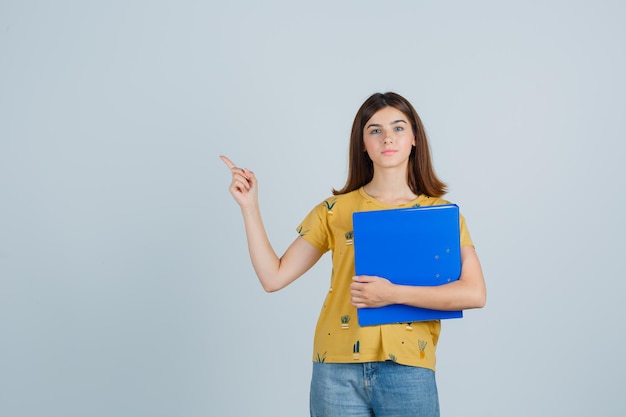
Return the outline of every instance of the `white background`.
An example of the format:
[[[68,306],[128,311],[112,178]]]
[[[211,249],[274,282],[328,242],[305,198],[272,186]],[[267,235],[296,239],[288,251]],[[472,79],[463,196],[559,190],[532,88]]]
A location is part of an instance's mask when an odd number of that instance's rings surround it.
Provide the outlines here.
[[[624,115],[626,111],[626,8],[621,1],[297,1],[231,2],[189,1],[5,1],[0,1],[0,415],[4,417],[45,416],[307,416],[313,329],[329,282],[330,266],[328,255],[304,277],[279,293],[264,294],[250,266],[239,210],[227,191],[231,176],[217,156],[224,153],[259,176],[262,210],[271,241],[280,254],[297,235],[294,229],[311,208],[345,183],[350,125],[359,105],[372,93],[392,90],[406,96],[419,111],[429,134],[436,170],[466,217],[488,282],[488,307],[467,312],[464,319],[445,322],[439,346],[438,381],[443,416],[622,416],[626,411],[623,389],[626,385],[623,294],[625,155]]]

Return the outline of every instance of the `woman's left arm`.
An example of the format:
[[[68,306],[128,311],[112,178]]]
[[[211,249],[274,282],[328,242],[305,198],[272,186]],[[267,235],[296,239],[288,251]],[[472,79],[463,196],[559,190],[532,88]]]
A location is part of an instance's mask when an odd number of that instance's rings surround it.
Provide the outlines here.
[[[461,251],[461,258],[462,266],[459,280],[444,285],[428,287],[424,286],[407,286],[393,284],[385,278],[368,276],[355,276],[351,285],[351,302],[356,308],[379,307],[391,304],[405,304],[424,308],[440,310],[463,310],[475,308],[482,308],[486,302],[486,287],[479,259],[473,246],[462,246]]]

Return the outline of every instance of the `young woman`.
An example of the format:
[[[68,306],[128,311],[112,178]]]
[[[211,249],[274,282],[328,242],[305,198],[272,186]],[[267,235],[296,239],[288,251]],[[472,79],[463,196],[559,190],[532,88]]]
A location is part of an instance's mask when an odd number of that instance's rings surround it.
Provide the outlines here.
[[[299,235],[282,256],[278,257],[270,244],[260,215],[257,194],[257,179],[252,171],[235,166],[228,158],[220,156],[232,172],[231,193],[241,207],[251,260],[263,288],[267,291],[276,291],[288,285],[312,267],[326,251],[332,251],[331,285],[320,315],[315,334],[310,400],[311,416],[439,416],[439,406],[435,375],[435,350],[440,332],[440,321],[433,321],[360,327],[357,323],[357,308],[379,307],[391,304],[403,304],[438,310],[460,310],[483,307],[486,300],[486,289],[480,264],[463,217],[460,218],[462,271],[459,280],[436,287],[412,287],[393,284],[384,277],[368,276],[354,276],[354,253],[352,243],[352,212],[447,204],[441,197],[445,192],[445,185],[436,175],[432,165],[427,137],[420,119],[413,106],[402,96],[391,92],[374,94],[365,101],[356,114],[351,133],[349,171],[345,186],[312,210],[297,228]]]

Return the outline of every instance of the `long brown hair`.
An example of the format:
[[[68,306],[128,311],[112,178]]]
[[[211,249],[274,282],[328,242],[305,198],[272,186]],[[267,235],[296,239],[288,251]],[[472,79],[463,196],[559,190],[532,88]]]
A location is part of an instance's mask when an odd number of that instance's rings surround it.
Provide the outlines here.
[[[365,150],[363,135],[365,124],[379,110],[386,107],[393,107],[405,114],[411,123],[416,143],[410,154],[407,172],[407,182],[412,192],[417,195],[424,194],[431,197],[440,197],[446,193],[446,185],[435,174],[431,159],[428,141],[424,128],[417,112],[408,100],[396,93],[389,92],[385,93],[376,93],[371,96],[362,104],[355,117],[352,128],[350,139],[349,162],[349,171],[346,183],[342,189],[333,191],[334,195],[346,194],[367,184],[372,180],[374,171],[372,162]]]

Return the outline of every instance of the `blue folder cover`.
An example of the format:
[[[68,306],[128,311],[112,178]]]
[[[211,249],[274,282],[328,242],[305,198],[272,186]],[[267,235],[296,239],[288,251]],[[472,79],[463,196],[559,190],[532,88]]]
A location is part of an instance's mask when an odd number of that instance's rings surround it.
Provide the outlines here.
[[[353,232],[356,275],[381,276],[399,285],[432,286],[445,284],[459,279],[461,271],[459,211],[455,204],[361,212],[353,212]],[[358,319],[361,326],[445,319],[462,317],[462,311],[441,311],[396,304],[377,308],[368,308],[358,309]]]

